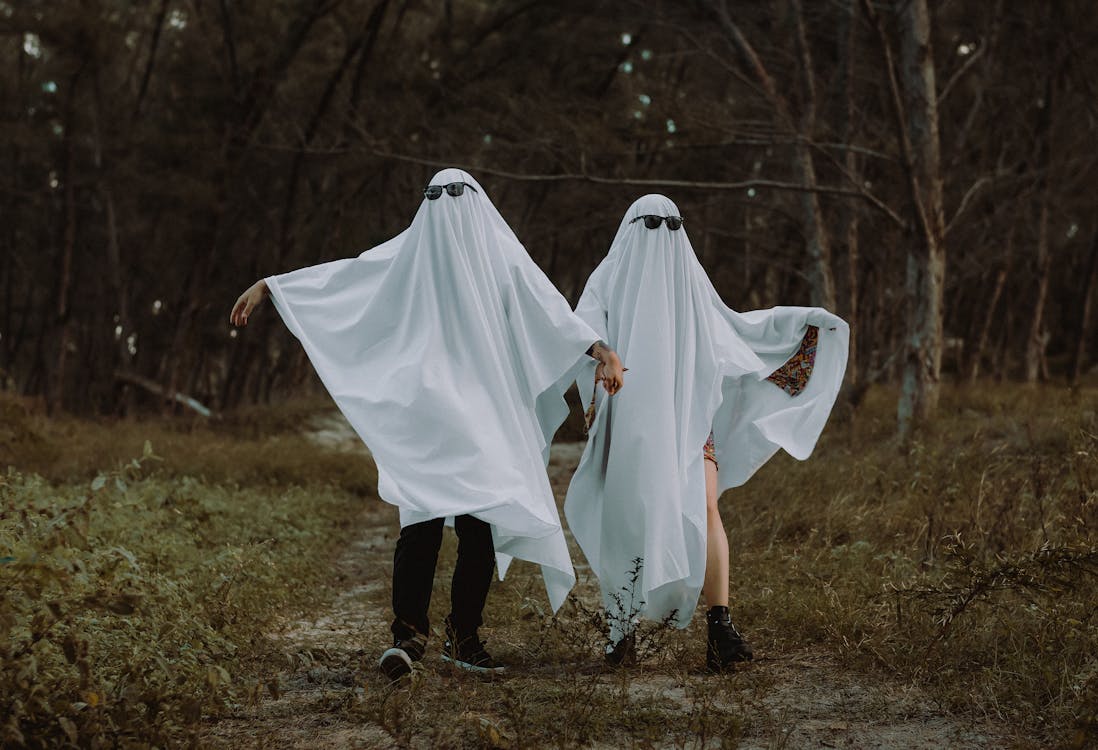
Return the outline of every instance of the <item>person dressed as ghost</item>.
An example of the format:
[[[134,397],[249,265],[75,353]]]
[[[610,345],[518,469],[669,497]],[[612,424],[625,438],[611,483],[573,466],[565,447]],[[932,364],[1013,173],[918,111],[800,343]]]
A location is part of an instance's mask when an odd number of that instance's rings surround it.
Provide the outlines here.
[[[383,653],[379,666],[393,680],[408,672],[425,651],[429,631],[428,610],[444,523],[451,518],[459,539],[443,658],[473,671],[500,671],[477,635],[494,567],[502,579],[514,557],[540,565],[551,607],[557,610],[574,584],[574,573],[547,474],[548,440],[568,411],[554,384],[581,359],[597,360],[605,373],[605,391],[611,395],[622,386],[622,367],[617,357],[578,316],[535,264],[479,184],[463,170],[445,168],[431,179],[412,224],[396,237],[358,256],[264,278],[242,294],[232,311],[232,323],[241,325],[268,294],[288,328],[298,339],[334,401],[372,453],[377,466],[379,497],[399,507],[401,530],[394,554],[392,647]]]
[[[712,672],[752,658],[752,649],[732,625],[729,613],[729,561],[727,536],[716,503],[722,491],[742,485],[780,448],[800,460],[808,459],[831,411],[845,371],[849,332],[844,321],[821,308],[781,307],[738,314],[724,305],[695,255],[676,204],[662,195],[645,195],[628,208],[605,259],[591,275],[575,311],[601,338],[615,347],[629,370],[630,387],[611,400],[596,395],[594,365],[578,364],[575,376],[585,403],[591,401],[588,442],[568,490],[565,506],[567,522],[599,580],[611,630],[607,658],[613,664],[635,659],[635,624],[641,617],[687,627],[702,591],[708,604],[706,662]]]

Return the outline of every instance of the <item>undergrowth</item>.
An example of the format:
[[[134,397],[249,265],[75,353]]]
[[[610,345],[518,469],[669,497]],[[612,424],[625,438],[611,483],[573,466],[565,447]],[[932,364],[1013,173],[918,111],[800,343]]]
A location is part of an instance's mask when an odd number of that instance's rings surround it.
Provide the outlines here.
[[[722,501],[733,547],[732,572],[740,616],[757,638],[781,649],[819,643],[861,669],[887,671],[924,684],[932,698],[948,708],[1001,721],[1020,741],[1082,747],[1098,741],[1098,398],[1092,392],[1001,386],[947,389],[939,418],[906,447],[895,442],[889,409],[896,395],[879,388],[855,420],[830,425],[814,456],[803,464],[780,454],[743,488],[729,492]]]
[[[371,670],[357,671],[308,708],[351,727],[371,727],[398,747],[736,746],[742,736],[790,747],[787,710],[768,701],[780,688],[766,662],[796,654],[823,654],[868,682],[917,685],[935,710],[945,709],[1021,747],[1088,747],[1098,744],[1098,399],[1093,390],[983,386],[945,389],[939,418],[906,446],[895,441],[894,391],[873,388],[856,414],[833,418],[810,461],[798,462],[780,453],[745,486],[727,492],[720,502],[731,543],[733,618],[760,656],[754,667],[720,678],[704,676],[704,623],[699,611],[685,632],[646,622],[638,629],[643,661],[637,668],[608,670],[601,664],[608,624],[594,579],[582,572],[573,597],[555,617],[546,610],[540,576],[533,566],[516,564],[503,584],[494,584],[485,617],[491,651],[512,668],[505,681],[479,682],[437,666],[438,632],[409,684],[392,690]],[[354,516],[377,484],[373,467],[354,456],[316,449],[297,432],[304,417],[267,419],[261,411],[211,426],[185,421],[50,423],[23,409],[19,424],[0,424],[0,465],[12,465],[0,488],[0,585],[11,606],[4,610],[0,696],[6,742],[37,746],[119,744],[119,738],[174,745],[197,740],[196,718],[210,721],[279,689],[273,673],[283,668],[267,639],[277,615],[321,597],[330,551],[354,536]],[[431,619],[438,624],[446,612],[455,545],[449,538],[440,561]],[[381,627],[358,643],[371,658],[388,644]],[[381,586],[369,606],[386,609],[387,590]],[[346,670],[345,656],[334,652],[327,668]],[[164,460],[143,456],[146,438]],[[883,697],[876,722],[891,714]],[[280,746],[275,733],[256,746]]]
[[[6,423],[7,434],[22,431],[22,443],[4,445],[12,462],[0,476],[0,738],[0,747],[24,748],[198,745],[201,722],[278,690],[276,675],[285,662],[271,636],[284,614],[314,605],[326,596],[327,560],[353,533],[353,520],[363,507],[359,493],[371,487],[370,472],[345,470],[321,482],[313,467],[283,484],[279,460],[303,467],[311,457],[323,466],[328,458],[295,442],[296,459],[283,445],[264,453],[273,443],[198,436],[164,425],[146,428],[130,423],[109,428],[81,423],[35,423],[30,416],[19,424]],[[136,436],[145,432],[164,443],[139,443],[126,462],[108,462],[103,456],[127,455]],[[24,471],[36,462],[53,480]],[[113,468],[96,473],[84,455]],[[31,455],[21,462],[20,448]]]

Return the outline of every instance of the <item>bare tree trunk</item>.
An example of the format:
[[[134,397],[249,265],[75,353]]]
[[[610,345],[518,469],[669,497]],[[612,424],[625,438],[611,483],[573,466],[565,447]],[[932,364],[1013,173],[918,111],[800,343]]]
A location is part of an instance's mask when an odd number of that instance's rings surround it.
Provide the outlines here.
[[[139,117],[149,85],[155,64],[156,56],[167,11],[167,0],[161,0],[159,5],[150,39],[148,55],[136,99],[131,119],[135,120]]]
[[[975,382],[979,375],[983,355],[986,348],[989,334],[992,328],[998,303],[1009,273],[1009,264],[998,270],[992,294],[984,310],[984,318],[978,338],[971,352],[968,371],[968,379],[970,383]]]
[[[1049,204],[1052,199],[1050,174],[1053,160],[1053,123],[1056,92],[1054,80],[1056,66],[1052,58],[1057,53],[1050,47],[1044,94],[1044,105],[1040,111],[1038,122],[1037,156],[1035,166],[1038,175],[1037,190],[1039,205],[1037,242],[1034,275],[1036,282],[1034,303],[1025,352],[1025,379],[1029,385],[1035,384],[1041,376],[1045,358],[1045,350],[1049,337],[1046,330],[1045,313],[1051,268],[1051,258],[1049,234]]]
[[[842,142],[846,145],[844,156],[844,167],[850,179],[860,180],[858,158],[853,148],[855,103],[854,92],[855,37],[857,14],[857,0],[845,0],[841,21],[841,32],[839,36],[839,56],[841,68],[841,85],[842,105],[840,109],[840,131]],[[841,226],[846,248],[846,299],[845,316],[850,327],[848,361],[846,376],[847,383],[856,390],[860,384],[859,286],[858,279],[859,251],[859,213],[853,202],[846,202],[841,213]]]
[[[834,310],[835,306],[835,293],[831,262],[830,239],[823,219],[817,190],[818,182],[809,143],[815,126],[816,102],[815,81],[810,48],[808,43],[801,0],[794,0],[793,5],[797,27],[797,57],[800,65],[803,85],[800,118],[795,118],[789,101],[779,90],[761,58],[733,19],[726,4],[722,3],[712,5],[718,20],[725,32],[728,44],[736,51],[747,74],[754,78],[774,112],[776,121],[798,136],[791,165],[799,183],[805,187],[798,201],[807,252],[812,261],[810,275],[812,304]]]
[[[805,230],[807,252],[812,261],[811,282],[811,305],[835,310],[835,290],[831,264],[830,238],[824,221],[818,193],[813,190],[807,190],[800,195],[803,225]],[[813,63],[805,26],[802,0],[792,0],[796,22],[797,50],[803,84],[800,122],[798,128],[801,137],[795,156],[799,181],[807,187],[814,188],[818,185],[812,154],[807,142],[813,138],[816,122],[817,100]]]
[[[188,345],[194,337],[193,329],[202,307],[203,294],[225,240],[227,194],[234,189],[238,171],[250,150],[251,137],[262,122],[268,109],[276,99],[274,93],[307,41],[310,32],[320,19],[331,12],[337,3],[327,2],[306,5],[287,30],[284,42],[268,66],[259,66],[249,86],[241,88],[234,35],[227,3],[221,2],[224,40],[228,53],[234,78],[234,94],[239,102],[238,117],[223,138],[223,153],[227,155],[210,221],[210,239],[205,247],[196,251],[186,281],[181,285],[182,293],[175,308],[180,311],[172,338],[169,354],[161,368],[159,380],[166,382],[167,392],[176,392],[182,376],[180,370],[187,366],[183,352],[200,355],[198,348]],[[175,409],[175,403],[169,399],[165,401],[165,409]]]
[[[752,214],[750,205],[745,205],[743,212],[743,221],[744,235],[742,252],[744,261],[743,284],[749,309],[760,309],[763,305],[760,297],[759,284],[752,283],[751,264],[752,248],[750,230]]]
[[[375,12],[357,37],[352,39],[321,95],[303,136],[301,144],[292,161],[281,218],[280,236],[273,262],[276,269],[281,265],[282,261],[290,256],[294,239],[292,230],[302,168],[308,151],[328,110],[337,89],[355,58],[361,53],[362,63],[369,58],[383,17]],[[387,4],[382,3],[378,6],[382,8]]]
[[[1049,197],[1046,183],[1040,199],[1035,275],[1037,286],[1025,352],[1025,379],[1028,384],[1035,384],[1040,378],[1048,337],[1045,327],[1044,312],[1048,294],[1049,278],[1051,266],[1048,231]]]
[[[64,186],[64,223],[57,281],[56,294],[55,340],[57,348],[53,374],[48,379],[48,387],[46,395],[47,411],[52,414],[63,407],[68,352],[71,346],[70,294],[72,283],[72,269],[76,238],[75,153],[75,139],[73,133],[75,125],[75,90],[84,68],[83,63],[70,80],[67,110],[64,126],[65,167],[63,172]]]
[[[13,361],[12,352],[14,345],[13,333],[14,329],[13,303],[14,297],[14,276],[15,272],[12,253],[3,253],[3,262],[0,268],[0,276],[3,288],[3,308],[0,312],[1,316],[0,321],[0,345],[0,388],[5,386],[6,374]],[[15,248],[15,236],[16,232],[14,226],[9,226],[7,231],[9,246]]]
[[[114,294],[117,306],[117,326],[121,331],[120,335],[115,334],[115,366],[109,369],[130,369],[132,362],[128,337],[135,334],[130,314],[129,296],[123,271],[114,194],[107,178],[103,174],[103,154],[104,150],[103,133],[104,111],[100,73],[97,69],[94,76],[93,135],[94,139],[93,162],[96,173],[99,192],[106,210],[107,236],[107,264],[109,284]],[[128,388],[123,386],[121,396],[115,406],[122,414],[128,409]],[[148,85],[151,62],[142,83],[143,88]]]
[[[1012,367],[1012,362],[1011,358],[1014,348],[1010,346],[1013,337],[1008,334],[1015,329],[1015,316],[1013,307],[1007,306],[1003,322],[1004,326],[1000,328],[996,350],[992,365],[996,381],[1001,382],[1009,377]]]
[[[942,309],[946,256],[936,83],[929,11],[926,0],[912,0],[901,13],[901,65],[908,108],[907,117],[912,148],[913,200],[921,209],[918,226],[922,239],[909,257],[906,288],[909,313],[909,350],[905,361],[904,388],[899,410],[902,433],[906,415],[920,421],[930,418],[938,404],[943,332]]]
[[[811,291],[811,305],[831,310],[835,310],[835,288],[831,265],[830,240],[825,226],[817,192],[809,189],[800,194],[801,220],[805,235],[806,249],[811,262],[809,275]],[[811,154],[807,145],[802,144],[797,147],[795,161],[799,182],[807,187],[817,187],[817,179]]]
[[[1085,364],[1086,356],[1086,343],[1090,333],[1091,312],[1093,304],[1094,290],[1098,280],[1098,231],[1092,237],[1089,257],[1083,283],[1082,301],[1080,305],[1077,346],[1074,354],[1070,381],[1073,386],[1078,384]]]
[[[16,269],[14,248],[18,247],[19,231],[16,221],[6,221],[4,230],[9,251],[3,253],[3,317],[0,321],[0,388],[4,387],[8,378],[14,375],[14,370],[17,342],[14,307],[15,301],[15,279]],[[4,209],[7,216],[15,217],[19,200],[16,196],[21,193],[21,150],[13,139],[8,148],[7,175],[10,179]],[[13,105],[25,112],[26,51],[22,50],[18,55],[18,61]],[[22,317],[24,325],[29,313],[25,310]],[[33,288],[33,284],[25,284],[28,290]]]
[[[897,16],[900,45],[899,66],[894,59],[882,18],[869,0],[863,0],[867,15],[875,20],[885,62],[908,181],[912,214],[905,284],[907,316],[901,395],[897,412],[901,438],[908,437],[914,425],[932,416],[938,404],[943,334],[942,307],[946,256],[936,82],[929,13],[926,0],[910,0],[899,7]]]

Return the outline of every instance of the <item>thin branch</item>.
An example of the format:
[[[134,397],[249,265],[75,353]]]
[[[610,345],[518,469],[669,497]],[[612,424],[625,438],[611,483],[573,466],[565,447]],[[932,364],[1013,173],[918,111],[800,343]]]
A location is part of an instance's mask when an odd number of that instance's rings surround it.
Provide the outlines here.
[[[136,119],[140,113],[149,85],[154,67],[167,9],[167,0],[161,0],[149,46],[148,57],[137,95],[131,118]]]
[[[749,77],[737,66],[729,63],[727,56],[721,54],[704,44],[684,26],[665,23],[664,24],[693,44],[696,48],[709,57],[738,81],[764,99],[768,98],[767,92],[754,80]]]
[[[810,46],[808,42],[804,19],[803,5],[801,0],[793,0],[792,4],[795,16],[796,38],[796,44],[797,52],[803,72],[804,101],[801,121],[799,129],[802,133],[811,134],[815,127],[817,99],[815,79]]]
[[[863,191],[833,187],[820,186],[808,187],[802,184],[769,180],[753,179],[736,182],[716,182],[667,179],[615,178],[599,176],[586,173],[537,174],[529,173],[517,173],[484,166],[466,166],[447,161],[442,161],[376,150],[371,151],[376,157],[440,168],[452,167],[477,172],[511,180],[533,182],[560,182],[577,181],[611,185],[627,185],[653,187],[674,187],[688,189],[732,191],[750,188],[760,188],[796,192],[805,192],[853,197],[865,200],[880,210],[899,226],[904,227],[902,219],[877,199]]]
[[[981,188],[992,181],[992,177],[985,175],[973,183],[964,194],[952,218],[947,222],[942,236],[947,236],[957,220],[967,207],[970,201]]]
[[[729,46],[738,53],[744,66],[755,78],[778,115],[791,130],[797,130],[787,100],[778,91],[768,71],[754,48],[744,35],[739,27],[732,19],[726,3],[722,1],[719,6],[712,5],[719,23],[726,35]]]
[[[900,142],[904,168],[907,173],[912,202],[919,225],[926,237],[932,236],[932,232],[926,212],[918,179],[915,170],[914,152],[906,120],[906,114],[899,82],[896,75],[896,64],[891,45],[886,32],[883,18],[874,7],[872,0],[863,0],[863,6],[869,19],[873,22],[881,48],[885,70],[888,78],[890,96]]]
[[[977,47],[976,52],[970,55],[963,65],[954,73],[938,95],[938,103],[941,104],[961,77],[983,56],[988,45],[981,43]]]
[[[809,139],[805,139],[807,145],[820,153],[850,182],[864,199],[883,212],[901,229],[906,228],[906,222],[888,206],[864,187],[864,182],[856,175],[851,172],[844,163],[819,145]]]

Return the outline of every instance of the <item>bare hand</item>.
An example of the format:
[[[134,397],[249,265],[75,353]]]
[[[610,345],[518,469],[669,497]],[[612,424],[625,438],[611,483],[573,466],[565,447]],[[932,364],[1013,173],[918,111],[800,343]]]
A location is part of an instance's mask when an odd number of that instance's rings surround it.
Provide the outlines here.
[[[596,380],[602,382],[605,390],[609,395],[614,395],[623,387],[624,373],[627,368],[623,368],[620,360],[614,352],[606,352],[605,359],[596,366]]]
[[[241,294],[234,305],[230,317],[230,322],[236,326],[246,326],[251,313],[263,300],[269,292],[266,282],[262,278]]]

